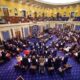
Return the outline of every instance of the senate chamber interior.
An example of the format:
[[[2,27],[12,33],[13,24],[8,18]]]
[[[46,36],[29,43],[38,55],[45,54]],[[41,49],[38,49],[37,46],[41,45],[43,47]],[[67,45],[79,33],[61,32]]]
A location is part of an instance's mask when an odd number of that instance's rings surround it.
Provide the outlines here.
[[[80,0],[34,0],[0,0],[0,80],[80,80]]]

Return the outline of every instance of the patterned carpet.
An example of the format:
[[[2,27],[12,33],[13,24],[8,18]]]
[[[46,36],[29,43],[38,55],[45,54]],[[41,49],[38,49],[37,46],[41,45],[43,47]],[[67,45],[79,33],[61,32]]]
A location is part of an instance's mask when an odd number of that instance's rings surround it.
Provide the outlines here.
[[[68,61],[68,63],[72,65],[72,67],[71,71],[69,71],[65,72],[63,76],[62,76],[55,71],[53,74],[54,75],[49,75],[46,71],[44,75],[43,73],[43,75],[37,72],[35,75],[33,75],[30,73],[28,72],[30,71],[25,71],[25,72],[18,70],[15,69],[14,66],[17,62],[15,57],[13,58],[8,62],[4,64],[0,65],[0,80],[16,80],[17,77],[21,75],[24,79],[25,80],[80,80],[80,64],[77,63],[74,59],[70,57]],[[63,56],[64,56],[62,52],[58,51],[57,52],[58,54],[56,55]],[[50,42],[49,40],[48,44]],[[21,54],[23,54],[22,52]]]

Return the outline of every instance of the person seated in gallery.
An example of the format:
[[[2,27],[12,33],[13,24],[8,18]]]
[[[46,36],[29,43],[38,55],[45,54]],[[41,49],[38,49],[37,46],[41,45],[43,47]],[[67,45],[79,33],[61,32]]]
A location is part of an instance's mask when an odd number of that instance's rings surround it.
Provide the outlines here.
[[[19,47],[16,47],[16,54],[19,54],[21,50],[20,49]]]
[[[39,71],[40,73],[44,73],[45,71],[45,57],[44,56],[40,56],[39,61]]]
[[[28,57],[26,56],[22,58],[21,65],[24,69],[28,69],[30,65],[29,60],[28,62]]]
[[[17,54],[16,60],[17,58],[17,63],[14,67],[18,69],[21,69],[22,67],[22,62],[21,64],[22,59],[22,56],[18,55]]]
[[[26,49],[27,45],[21,41],[18,42],[18,47],[23,50]]]
[[[34,44],[36,50],[38,53],[38,51],[40,48],[39,44],[38,43],[38,42]]]
[[[59,43],[58,49],[63,50],[64,46],[65,46],[65,42],[61,41]]]
[[[77,42],[80,46],[80,37],[78,37]]]
[[[37,69],[37,61],[38,61],[34,55],[31,57],[30,69],[30,72],[33,73],[35,73]]]
[[[64,58],[62,62],[62,65],[65,66],[67,64],[69,56],[69,54],[65,54]]]
[[[53,57],[56,57],[57,53],[57,49],[53,49],[55,50],[51,50],[51,53]]]
[[[59,56],[55,58],[54,67],[57,71],[61,66],[62,61],[60,57]]]
[[[69,53],[69,52],[71,48],[70,46],[66,46],[68,47],[64,47],[63,50],[64,53]]]
[[[13,44],[17,46],[18,43],[17,40],[14,39],[12,43]]]
[[[47,57],[51,54],[50,49],[51,48],[48,48],[45,53],[46,58]]]
[[[37,51],[34,49],[30,51],[30,55],[33,56],[33,55],[36,56],[37,55]]]
[[[70,49],[69,52],[72,53],[73,53],[73,52],[77,46],[75,43]]]
[[[62,64],[60,68],[58,69],[60,73],[62,73],[67,70],[69,69],[69,70],[73,67],[69,64],[68,63],[69,54],[67,54],[63,57],[62,58]]]
[[[45,50],[48,50],[49,48],[49,46],[45,46]]]
[[[6,51],[6,60],[10,60],[11,59],[11,55],[10,51]]]
[[[80,50],[76,52],[74,54],[75,59],[80,63]]]
[[[20,42],[18,46],[19,48],[24,49],[25,49],[26,45],[21,42]]]
[[[4,61],[2,58],[2,49],[0,49],[0,63],[3,63]]]
[[[30,49],[33,50],[34,49],[34,45],[31,45],[33,44],[29,42]]]
[[[80,49],[78,52],[78,60],[80,63]]]
[[[14,45],[13,45],[12,49],[11,53],[12,51],[12,56],[15,56],[16,54],[16,48],[18,48]]]
[[[43,50],[43,48],[41,48],[37,50],[37,54],[40,55],[44,55]]]
[[[47,68],[49,73],[53,73],[52,72],[54,69],[53,60],[52,55],[49,55],[48,58],[47,64]]]
[[[48,57],[49,53],[48,55],[48,50],[45,50],[43,54],[44,55],[46,56],[44,57]]]
[[[25,44],[27,44],[27,43],[26,39],[22,38],[24,39],[20,39],[21,42]]]
[[[4,49],[8,50],[9,48],[8,47],[9,43],[4,41],[3,40]]]
[[[2,49],[0,52],[0,59],[6,61],[10,60],[11,59],[11,55],[9,51]]]
[[[6,58],[6,54],[5,50],[2,50],[2,58],[5,62]]]
[[[45,51],[46,47],[46,43],[42,42],[41,45],[41,49],[42,47]]]
[[[12,51],[13,44],[12,46],[12,44],[8,44],[8,50],[11,51]]]
[[[57,43],[59,42],[55,43],[55,46],[58,50],[59,48],[59,43]]]
[[[20,53],[20,51],[21,51],[19,47],[17,46],[15,51],[16,55]]]
[[[12,51],[13,45],[14,44],[9,44],[8,42],[7,47],[6,51],[7,50]]]
[[[33,65],[37,65],[37,60],[35,55],[34,54],[31,58],[31,64]]]

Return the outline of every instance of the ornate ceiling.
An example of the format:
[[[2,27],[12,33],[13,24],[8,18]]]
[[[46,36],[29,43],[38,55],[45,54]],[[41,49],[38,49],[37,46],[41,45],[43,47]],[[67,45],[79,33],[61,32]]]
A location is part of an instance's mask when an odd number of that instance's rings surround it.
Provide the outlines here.
[[[28,0],[27,4],[39,7],[50,8],[60,7],[72,5],[75,6],[77,4],[79,4],[80,6],[80,1],[78,2],[73,3],[69,4],[63,4],[65,5],[57,4],[49,4],[42,2],[39,0]]]
[[[79,0],[57,0],[59,1],[55,0],[34,0],[36,1],[47,4],[51,4],[58,5],[70,4],[78,2],[80,2]]]
[[[76,4],[80,5],[80,1],[76,0],[71,0],[72,2],[73,3],[65,4],[58,4],[60,3],[56,4],[51,4],[47,2],[48,3],[44,2],[41,1],[47,1],[45,0],[10,0],[13,1],[20,3],[29,5],[35,7],[48,8],[49,8],[62,7],[72,5],[75,7]],[[52,0],[46,0],[49,1],[54,1]],[[65,0],[63,0],[65,1],[67,1]],[[60,0],[58,0],[58,1],[59,1]],[[70,0],[67,0],[68,1]],[[74,1],[76,2],[73,2]]]

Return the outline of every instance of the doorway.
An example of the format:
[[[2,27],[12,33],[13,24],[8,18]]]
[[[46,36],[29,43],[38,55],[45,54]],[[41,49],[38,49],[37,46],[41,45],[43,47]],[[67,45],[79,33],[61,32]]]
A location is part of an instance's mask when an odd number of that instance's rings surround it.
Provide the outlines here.
[[[8,8],[3,8],[4,17],[5,16],[9,16],[9,13]]]
[[[24,10],[22,10],[22,17],[26,17],[26,11]]]

